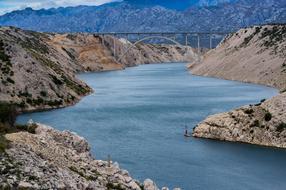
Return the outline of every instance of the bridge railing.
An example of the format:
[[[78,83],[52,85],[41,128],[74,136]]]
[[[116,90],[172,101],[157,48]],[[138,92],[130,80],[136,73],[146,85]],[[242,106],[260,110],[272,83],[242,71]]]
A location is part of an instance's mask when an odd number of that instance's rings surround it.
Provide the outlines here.
[[[187,46],[191,46],[191,47],[196,49],[200,58],[201,53],[201,49],[204,48],[211,49],[216,47],[228,33],[224,32],[105,32],[103,33],[94,33],[94,36],[99,36],[103,39],[103,43],[106,36],[113,37],[113,51],[115,58],[116,56],[119,62],[125,55],[129,50],[137,44],[144,41],[144,43],[159,44],[166,43],[170,42],[174,44],[179,44]],[[124,38],[130,42],[131,44],[122,55],[117,55],[115,38]]]

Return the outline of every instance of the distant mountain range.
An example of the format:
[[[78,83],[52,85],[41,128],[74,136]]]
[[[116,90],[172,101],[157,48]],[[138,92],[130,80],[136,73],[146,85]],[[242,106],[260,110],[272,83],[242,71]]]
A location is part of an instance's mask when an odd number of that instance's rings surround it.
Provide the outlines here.
[[[197,0],[193,1],[157,0],[145,0],[141,1],[135,0],[124,0],[126,1],[110,3],[99,6],[84,6],[35,10],[29,8],[22,10],[11,12],[0,17],[0,25],[5,26],[13,26],[37,31],[56,32],[127,32],[168,31],[233,31],[239,28],[257,24],[274,23],[286,23],[286,0]]]
[[[125,2],[127,2],[133,5],[141,6],[142,7],[158,5],[161,6],[171,9],[180,10],[185,10],[188,8],[192,7],[209,6],[215,6],[219,4],[233,2],[237,1],[235,0],[180,0],[182,1],[174,0],[125,0]]]

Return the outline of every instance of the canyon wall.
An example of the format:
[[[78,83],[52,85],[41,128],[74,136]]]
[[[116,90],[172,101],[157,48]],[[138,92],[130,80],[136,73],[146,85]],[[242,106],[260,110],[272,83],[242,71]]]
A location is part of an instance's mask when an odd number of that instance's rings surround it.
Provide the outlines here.
[[[286,25],[267,25],[263,26],[259,26],[243,29],[226,37],[217,48],[206,53],[201,63],[191,64],[189,67],[193,74],[221,78],[231,80],[235,80],[266,85],[278,88],[282,93],[266,101],[263,100],[255,105],[249,105],[227,112],[210,116],[196,126],[193,131],[193,136],[197,137],[231,141],[286,148],[286,55]]]

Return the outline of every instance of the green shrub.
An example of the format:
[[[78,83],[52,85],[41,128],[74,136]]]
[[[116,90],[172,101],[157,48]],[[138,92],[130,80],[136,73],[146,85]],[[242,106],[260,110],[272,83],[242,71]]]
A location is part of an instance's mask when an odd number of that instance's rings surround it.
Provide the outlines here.
[[[18,95],[19,96],[28,97],[32,97],[32,94],[28,93],[27,91],[25,92],[20,91]]]
[[[16,120],[17,114],[18,114],[16,108],[17,107],[13,104],[2,102],[0,102],[0,123],[6,123],[11,126],[14,126],[14,124]]]
[[[27,125],[27,131],[30,133],[35,134],[36,132],[36,130],[38,126],[37,124],[33,123],[34,124]]]
[[[40,94],[41,96],[46,97],[47,96],[47,92],[45,91],[41,91]]]
[[[1,39],[0,42],[0,60],[1,60],[6,63],[10,63],[10,56],[6,54],[5,49],[5,45],[3,41]]]
[[[9,145],[9,141],[6,139],[4,135],[0,134],[0,153],[6,152],[5,151],[5,150],[8,146]]]
[[[286,128],[286,123],[283,122],[281,123],[276,127],[276,131],[281,132]]]
[[[124,188],[123,188],[118,184],[114,184],[109,182],[108,184],[107,182],[106,188],[107,186],[107,190],[124,190]]]
[[[260,127],[260,123],[259,120],[254,120],[254,122],[249,126],[252,127]]]
[[[250,114],[254,113],[254,110],[250,108],[251,109],[248,109],[244,110],[245,115],[246,114]]]
[[[10,84],[15,84],[15,81],[9,77],[7,78],[7,82],[12,83]]]
[[[36,130],[38,126],[36,123],[32,123],[34,124],[23,125],[19,125],[21,124],[16,125],[16,129],[22,131],[26,131],[30,133],[35,134],[36,132]]]
[[[51,77],[53,82],[57,85],[61,85],[64,83],[62,81],[55,76],[54,75],[50,75],[50,77]]]
[[[266,112],[268,113],[265,113],[264,117],[265,121],[270,121],[272,118],[272,114],[270,112]]]
[[[7,123],[0,123],[0,134],[4,134],[9,132],[11,128],[11,126]]]

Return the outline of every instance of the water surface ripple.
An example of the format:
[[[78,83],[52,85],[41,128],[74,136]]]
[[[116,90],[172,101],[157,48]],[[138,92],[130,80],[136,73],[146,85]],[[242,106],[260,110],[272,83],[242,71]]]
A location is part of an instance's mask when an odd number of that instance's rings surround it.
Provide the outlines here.
[[[124,168],[128,170],[135,178],[142,180],[148,177],[155,180],[159,186],[180,187],[186,190],[281,190],[286,188],[286,182],[284,178],[286,174],[286,151],[282,150],[235,143],[230,143],[191,138],[187,139],[183,137],[184,124],[188,124],[191,128],[210,114],[226,111],[242,105],[258,103],[261,99],[273,96],[278,92],[274,89],[262,86],[237,82],[194,76],[187,71],[184,64],[154,64],[131,68],[121,71],[82,74],[78,76],[95,89],[95,93],[82,99],[79,103],[74,106],[62,109],[39,113],[25,114],[18,118],[18,122],[25,122],[31,118],[35,121],[47,124],[61,130],[67,129],[76,132],[87,139],[92,147],[92,151],[97,159],[106,159],[108,154]]]

